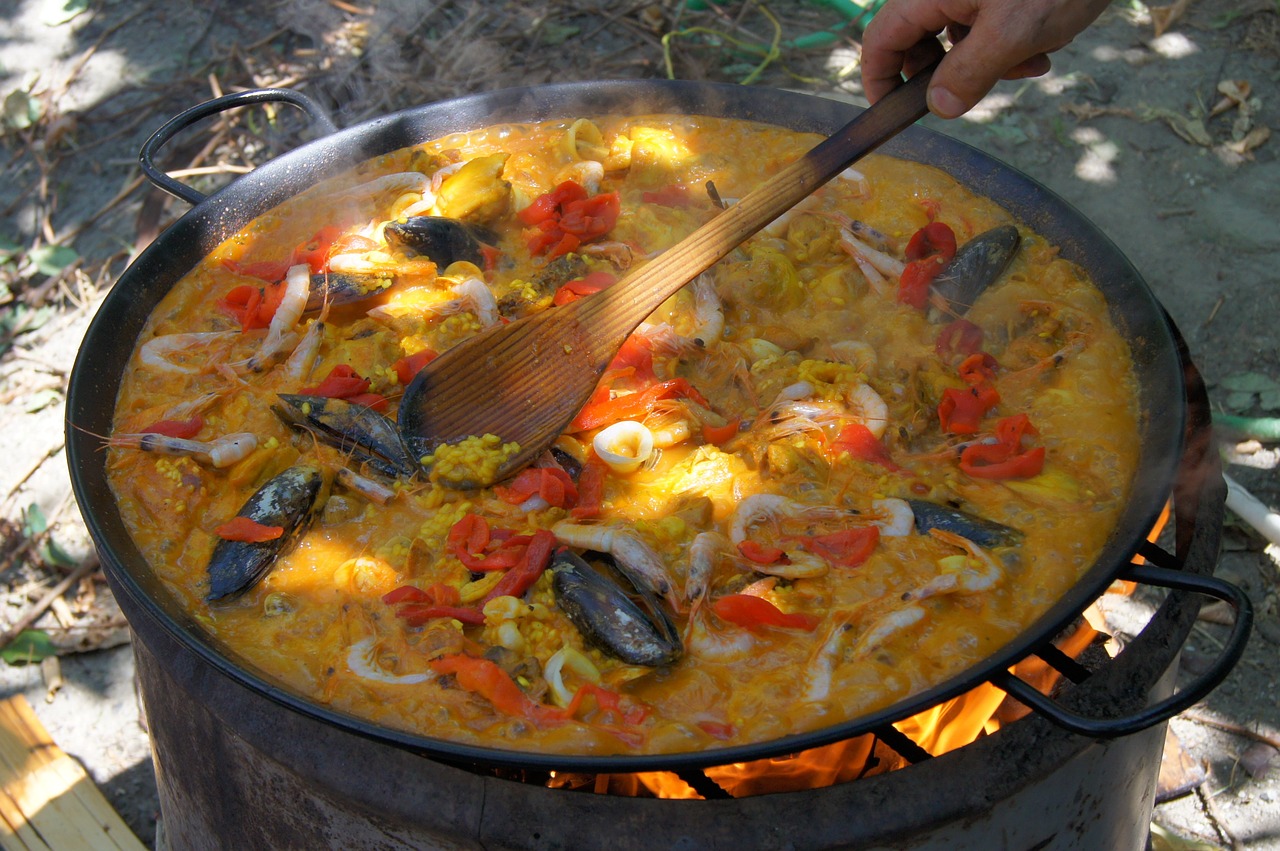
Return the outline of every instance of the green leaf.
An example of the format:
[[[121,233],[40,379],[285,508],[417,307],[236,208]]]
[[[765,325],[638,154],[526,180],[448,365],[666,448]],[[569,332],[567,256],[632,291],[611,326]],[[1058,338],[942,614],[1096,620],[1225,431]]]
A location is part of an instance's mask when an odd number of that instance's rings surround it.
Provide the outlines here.
[[[1230,391],[1253,393],[1272,391],[1280,388],[1280,383],[1265,374],[1254,372],[1248,372],[1226,377],[1222,381],[1223,388]]]
[[[0,236],[0,264],[11,262],[22,250],[21,246],[4,236]]]
[[[33,125],[39,120],[42,110],[40,102],[27,91],[16,90],[6,95],[3,106],[3,123],[8,127],[19,130],[27,129]]]
[[[56,404],[60,402],[62,398],[61,392],[55,388],[46,388],[33,394],[28,398],[24,407],[24,411],[28,413],[34,413]]]
[[[68,553],[58,544],[54,538],[50,537],[46,542],[41,552],[41,556],[46,563],[57,565],[66,568],[77,568],[80,562]]]
[[[572,25],[563,25],[550,22],[543,25],[538,38],[544,45],[557,46],[580,34],[580,27]]]
[[[43,659],[57,654],[57,650],[48,635],[41,630],[27,629],[22,632],[6,647],[0,653],[0,658],[11,665],[36,663]]]
[[[42,16],[43,23],[51,27],[58,26],[69,22],[79,15],[88,10],[89,6],[88,0],[46,0]]]
[[[54,276],[79,259],[78,253],[73,249],[67,246],[55,245],[42,245],[30,251],[30,257],[39,272],[49,276]]]
[[[1274,390],[1263,391],[1259,393],[1259,404],[1262,409],[1270,411],[1280,410],[1280,389],[1272,389]]]
[[[36,503],[32,503],[28,508],[23,517],[22,534],[26,537],[32,537],[44,533],[48,527],[47,521],[40,506]]]

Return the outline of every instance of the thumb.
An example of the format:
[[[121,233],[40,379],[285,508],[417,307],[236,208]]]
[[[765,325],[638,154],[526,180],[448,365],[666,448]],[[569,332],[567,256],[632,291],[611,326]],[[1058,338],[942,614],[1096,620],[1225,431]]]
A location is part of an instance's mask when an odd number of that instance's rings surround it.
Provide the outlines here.
[[[943,59],[933,76],[928,91],[929,110],[940,118],[955,118],[971,109],[1012,69],[1032,58],[1038,51],[1025,52],[1011,46],[1012,40],[999,37],[989,29],[976,25],[966,36],[956,43]]]

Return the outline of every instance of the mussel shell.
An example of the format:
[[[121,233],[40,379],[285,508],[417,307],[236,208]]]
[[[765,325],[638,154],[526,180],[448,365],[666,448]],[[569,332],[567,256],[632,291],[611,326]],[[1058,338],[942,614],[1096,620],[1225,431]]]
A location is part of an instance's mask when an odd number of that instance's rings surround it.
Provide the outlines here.
[[[984,548],[1019,545],[1024,538],[1024,533],[1019,530],[960,510],[923,500],[909,499],[908,503],[913,511],[917,532],[927,534],[930,529],[937,528],[963,537]]]
[[[936,309],[930,312],[930,318],[936,321],[947,321],[964,315],[983,292],[1001,276],[1016,253],[1021,239],[1016,226],[1004,225],[987,231],[971,239],[961,247],[945,270],[930,285],[930,299]]]
[[[252,542],[218,540],[207,567],[211,587],[205,600],[212,602],[234,598],[244,593],[264,577],[276,560],[301,537],[317,513],[319,497],[324,487],[325,476],[320,469],[312,465],[298,464],[285,470],[267,482],[248,499],[237,514],[263,525],[283,527],[284,531],[280,537],[268,541]]]
[[[401,441],[396,425],[388,418],[370,408],[340,399],[300,394],[278,394],[278,398],[286,404],[272,406],[272,410],[285,422],[294,427],[308,430],[325,443],[351,455],[383,474],[393,477],[411,477],[419,468]]]
[[[305,312],[312,313],[320,310],[326,306],[330,307],[360,302],[380,295],[388,291],[394,285],[394,278],[388,274],[354,274],[329,272],[313,274]]]
[[[618,586],[592,568],[585,560],[565,548],[554,554],[550,568],[554,591],[559,607],[582,634],[587,642],[604,652],[629,664],[658,667],[675,663],[683,653],[683,645],[673,623],[652,595],[641,589],[636,589],[650,611],[646,612]]]
[[[483,265],[482,239],[479,230],[454,219],[435,216],[412,216],[401,222],[390,222],[384,230],[388,242],[407,248],[420,255],[426,256],[442,269],[457,261],[467,261],[479,266]]]

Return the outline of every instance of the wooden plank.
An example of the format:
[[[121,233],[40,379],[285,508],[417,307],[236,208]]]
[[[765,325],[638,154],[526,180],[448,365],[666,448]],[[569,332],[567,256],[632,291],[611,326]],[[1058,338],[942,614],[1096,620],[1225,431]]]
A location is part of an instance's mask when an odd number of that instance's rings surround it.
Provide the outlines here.
[[[36,849],[115,851],[145,851],[145,847],[129,829],[77,762],[65,753],[53,742],[24,698],[20,695],[0,702],[0,810],[14,837],[24,843],[13,847]]]

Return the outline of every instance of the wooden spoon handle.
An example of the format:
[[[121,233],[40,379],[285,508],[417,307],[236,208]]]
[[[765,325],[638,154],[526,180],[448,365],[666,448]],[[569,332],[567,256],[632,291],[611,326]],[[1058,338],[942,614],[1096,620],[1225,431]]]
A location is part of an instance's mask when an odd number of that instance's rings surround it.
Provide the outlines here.
[[[925,94],[936,63],[920,72],[801,157],[750,192],[739,201],[660,256],[596,296],[575,303],[580,321],[604,340],[624,339],[654,310],[689,281],[715,264],[739,245],[853,163],[928,113]]]

